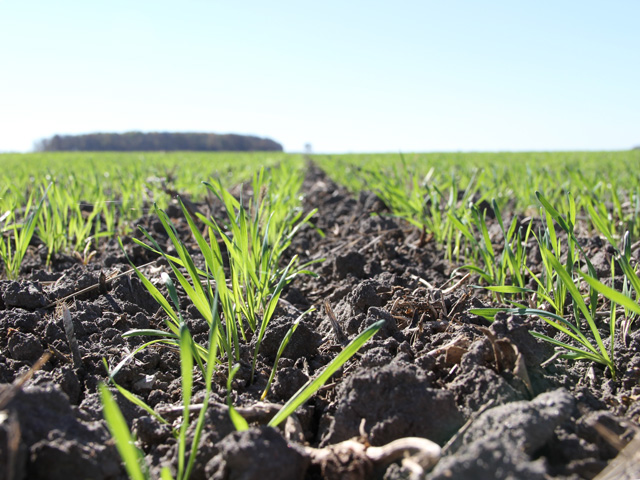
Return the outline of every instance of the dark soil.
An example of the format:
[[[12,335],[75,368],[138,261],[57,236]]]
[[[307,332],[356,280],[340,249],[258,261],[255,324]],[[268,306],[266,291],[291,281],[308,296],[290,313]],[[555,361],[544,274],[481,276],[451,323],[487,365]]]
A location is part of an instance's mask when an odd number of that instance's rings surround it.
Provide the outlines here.
[[[192,479],[216,479],[419,478],[403,460],[372,466],[346,454],[329,467],[312,462],[305,447],[325,448],[356,437],[367,445],[380,446],[404,437],[425,437],[444,447],[441,460],[421,478],[433,479],[590,479],[596,477],[632,437],[640,417],[640,331],[633,327],[625,344],[616,345],[617,381],[599,365],[558,359],[541,366],[555,351],[529,334],[530,329],[554,335],[539,319],[498,315],[494,324],[468,313],[471,308],[498,305],[467,282],[455,286],[462,274],[449,279],[456,266],[445,261],[443,251],[430,240],[421,245],[420,232],[391,216],[373,193],[361,193],[357,199],[310,166],[305,184],[305,209],[320,208],[314,220],[326,237],[311,228],[302,229],[288,253],[306,259],[326,258],[313,266],[319,277],[300,276],[287,288],[262,346],[255,382],[249,384],[251,346],[234,382],[234,403],[253,425],[249,431],[236,432],[226,410],[226,370],[216,375],[213,397]],[[162,310],[136,278],[115,240],[105,242],[87,266],[68,256],[55,256],[51,270],[44,270],[44,257],[35,248],[25,263],[20,282],[0,281],[0,403],[0,463],[0,478],[19,480],[84,478],[102,480],[127,478],[104,421],[97,386],[107,378],[103,357],[112,368],[144,340],[121,336],[132,328],[164,328]],[[280,361],[275,382],[266,400],[281,405],[338,353],[344,343],[378,320],[385,320],[384,327],[296,415],[298,433],[264,427],[274,409],[255,407],[265,386],[281,340],[294,318],[313,304],[319,309],[305,317]],[[181,405],[178,354],[167,348],[149,348],[137,354],[114,379],[167,417]],[[123,398],[115,396],[157,478],[162,465],[176,466],[177,447],[169,429]],[[167,264],[125,237],[126,253],[155,281]],[[196,340],[205,341],[208,326],[184,297],[186,319]],[[54,354],[22,387],[12,392],[10,387],[48,350]],[[593,257],[607,267],[611,255],[596,239],[584,239]],[[163,245],[168,239],[154,217],[139,220]],[[325,300],[333,310],[345,338],[338,338],[325,311]],[[187,239],[187,229],[178,207],[167,211]],[[67,333],[63,320],[63,303],[71,315],[74,334]],[[202,380],[196,383],[195,404],[202,400]]]

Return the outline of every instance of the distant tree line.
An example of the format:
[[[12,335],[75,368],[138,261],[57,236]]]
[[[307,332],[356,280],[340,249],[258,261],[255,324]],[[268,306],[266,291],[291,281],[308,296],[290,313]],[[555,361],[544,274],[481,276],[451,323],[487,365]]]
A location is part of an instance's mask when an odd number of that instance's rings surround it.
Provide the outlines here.
[[[79,135],[58,135],[36,142],[35,147],[36,151],[199,151],[283,151],[282,145],[272,140],[253,136],[233,134],[191,133],[155,132],[150,133],[136,132],[128,132],[126,133],[98,133]]]

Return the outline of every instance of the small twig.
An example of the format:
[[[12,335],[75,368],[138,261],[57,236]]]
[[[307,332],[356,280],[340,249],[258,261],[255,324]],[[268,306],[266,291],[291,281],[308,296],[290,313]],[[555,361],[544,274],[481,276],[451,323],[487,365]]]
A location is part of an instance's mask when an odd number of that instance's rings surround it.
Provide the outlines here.
[[[541,367],[544,368],[553,362],[563,354],[562,352],[558,351],[559,352],[555,352],[553,356],[548,359],[540,364]]]
[[[448,284],[452,283],[455,279],[455,277],[451,277],[440,286],[440,290],[444,289]]]
[[[470,278],[471,274],[472,273],[468,273],[457,282],[457,283],[450,287],[444,290],[441,292],[445,295],[451,293],[459,288],[462,284],[466,282],[466,280]]]
[[[420,235],[419,239],[415,247],[417,248],[421,248],[425,245],[427,240],[427,235],[426,228],[427,227],[423,226]],[[429,236],[431,239],[433,236],[431,233]]]
[[[396,308],[400,300],[400,297],[397,297],[388,313],[392,314],[390,315],[394,315]]]
[[[358,253],[362,253],[369,248],[374,245],[378,243],[382,237],[382,235],[379,235],[358,250]]]
[[[457,308],[465,301],[469,298],[470,294],[467,292],[460,296],[460,297],[457,301],[453,306],[448,314],[452,315],[456,312]]]
[[[347,250],[359,243],[362,238],[362,237],[357,238],[357,239],[350,242],[346,244],[341,244],[335,247],[331,250],[325,255],[320,255],[319,253],[318,258],[332,254],[344,249],[345,250]]]
[[[66,278],[67,274],[65,273],[63,273],[53,284],[53,289],[57,288],[61,281],[65,278]]]
[[[431,290],[435,290],[436,288],[426,280],[422,278],[417,276],[418,275],[411,274],[410,277],[411,278],[421,283]]]
[[[430,302],[428,302],[427,305],[428,309],[431,314],[433,321],[439,321],[440,317],[438,314],[438,313]]]
[[[318,391],[319,392],[327,391],[332,389],[336,387],[337,383],[335,382],[331,382],[333,383],[326,384],[319,388]]]
[[[55,358],[64,363],[71,363],[71,360],[54,346],[51,343],[48,348],[48,350]]]

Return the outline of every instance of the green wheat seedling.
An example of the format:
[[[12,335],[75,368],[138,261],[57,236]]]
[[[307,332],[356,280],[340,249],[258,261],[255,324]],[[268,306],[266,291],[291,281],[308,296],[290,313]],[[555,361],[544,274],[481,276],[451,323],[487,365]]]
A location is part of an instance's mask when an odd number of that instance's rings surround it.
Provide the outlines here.
[[[611,301],[610,314],[611,338],[613,338],[616,320],[616,305],[623,307],[624,315],[624,319],[622,322],[622,337],[625,338],[628,332],[630,325],[637,316],[640,315],[640,307],[637,300],[633,300],[627,277],[624,279],[622,292],[617,290],[604,284],[598,280],[583,273],[579,272],[584,281],[589,284],[592,288]],[[612,273],[611,277],[612,283],[615,277],[615,266],[612,259],[611,269]],[[613,341],[612,343],[612,357],[613,355]]]
[[[639,224],[638,220],[640,213],[640,188],[636,186],[626,191],[620,189],[618,184],[600,181],[593,189],[585,200],[585,209],[589,211],[593,226],[602,234],[606,232],[617,240],[621,239],[621,232],[629,232],[632,237],[637,239],[640,232],[638,230]]]
[[[452,262],[454,255],[458,260],[460,253],[460,245],[464,235],[455,226],[450,215],[460,215],[465,207],[477,193],[477,183],[482,174],[481,169],[472,169],[469,178],[463,183],[454,169],[448,177],[441,175],[435,167],[431,167],[424,176],[418,175],[417,166],[409,167],[404,156],[400,155],[399,165],[393,163],[390,169],[387,165],[375,166],[355,170],[363,179],[360,183],[352,178],[345,178],[348,174],[349,170],[339,166],[340,178],[353,188],[366,189],[374,191],[390,210],[392,216],[400,218],[417,228],[422,233],[417,246],[422,246],[427,239],[432,239],[438,247],[444,249],[446,258]],[[464,190],[459,186],[465,185]]]
[[[270,277],[278,283],[257,287],[242,283],[243,278],[236,270],[253,273],[247,281],[255,281],[257,277],[248,267],[240,263],[246,258],[238,253],[234,261],[230,254],[231,276],[228,283],[225,273],[222,255],[217,239],[210,228],[209,233],[210,242],[205,241],[185,208],[184,213],[205,259],[207,273],[197,268],[185,244],[178,237],[174,227],[165,213],[157,209],[158,215],[176,249],[178,257],[167,256],[147,230],[141,229],[153,246],[153,250],[158,252],[166,258],[180,284],[205,320],[211,324],[211,311],[213,299],[212,280],[217,287],[225,320],[226,334],[222,341],[222,345],[227,354],[229,362],[239,361],[240,338],[247,342],[249,338],[244,326],[245,319],[252,333],[257,335],[256,346],[252,366],[253,373],[261,342],[285,285],[294,278],[288,274],[298,258],[294,256],[279,277]],[[159,303],[172,320],[175,329],[177,315],[166,301]],[[264,297],[256,299],[245,294],[246,291],[263,293]],[[150,290],[155,299],[163,296],[154,287]],[[180,267],[186,268],[189,279],[182,272]],[[258,315],[258,307],[262,307],[260,319]],[[146,280],[145,285],[149,289],[150,282]],[[137,270],[138,276],[144,276]],[[204,285],[203,278],[208,282]],[[231,248],[237,248],[233,243]]]
[[[48,190],[45,190],[34,209],[32,204],[33,196],[30,196],[25,209],[24,218],[22,222],[18,221],[15,215],[15,210],[4,214],[5,227],[0,234],[0,258],[4,265],[5,274],[8,279],[17,279],[19,274],[21,265],[35,231],[36,224],[38,220]],[[5,232],[12,233],[12,238],[5,239]]]
[[[216,291],[211,314],[212,320],[207,347],[201,348],[194,342],[182,317],[177,291],[171,279],[165,274],[164,278],[170,297],[175,308],[177,333],[173,337],[153,341],[139,347],[125,358],[118,366],[109,373],[109,380],[125,398],[144,409],[148,413],[162,423],[168,423],[143,401],[116,383],[113,378],[121,367],[140,350],[154,343],[161,342],[179,348],[183,409],[182,422],[173,431],[178,443],[177,473],[175,480],[185,480],[189,479],[197,456],[212,388],[212,378],[218,364],[218,346],[223,337],[219,334],[221,322],[217,312],[218,296]],[[135,445],[135,441],[116,403],[105,385],[100,385],[104,415],[130,479],[149,480],[149,469],[144,463],[142,452]],[[319,390],[333,374],[347,362],[384,324],[384,319],[369,327],[360,334],[333,360],[328,364],[316,378],[311,380],[286,402],[268,424],[276,427]],[[187,433],[190,421],[190,408],[192,395],[194,359],[203,373],[205,381],[205,396],[197,419],[190,450],[187,455],[188,438]],[[240,415],[233,405],[231,395],[232,381],[240,365],[236,364],[230,369],[227,381],[227,402],[230,418],[238,431],[249,428],[247,421]],[[160,477],[167,480],[174,479],[168,468],[164,467]],[[283,341],[279,353],[283,350],[295,328],[292,328]],[[203,350],[207,356],[203,364],[202,360]],[[296,326],[302,315],[295,321]]]
[[[549,262],[557,273],[559,281],[563,283],[588,327],[591,339],[582,333],[580,318],[576,318],[573,323],[561,316],[544,310],[525,308],[495,308],[471,309],[471,313],[482,316],[491,320],[497,312],[504,311],[512,314],[537,316],[559,331],[570,337],[577,345],[572,344],[535,332],[529,332],[535,337],[568,351],[561,357],[574,360],[589,360],[607,366],[615,380],[616,374],[615,365],[613,359],[613,349],[615,338],[615,322],[610,325],[609,339],[611,350],[608,351],[603,342],[597,327],[595,319],[585,302],[572,277],[564,266],[553,256],[549,254]],[[581,276],[591,285],[599,281],[580,272]]]
[[[185,324],[180,327],[179,341],[183,402],[183,421],[174,432],[178,442],[177,476],[174,478],[167,467],[162,468],[161,477],[164,480],[189,480],[198,452],[200,441],[205,424],[205,416],[209,405],[213,374],[215,370],[217,328],[211,328],[209,339],[209,356],[205,378],[205,396],[197,418],[190,450],[187,457],[187,434],[190,418],[191,391],[193,384],[193,343]],[[135,480],[150,480],[149,469],[145,464],[142,451],[136,447],[135,441],[117,404],[106,386],[101,383],[100,389],[105,419],[118,449],[130,479]],[[333,360],[324,368],[316,378],[310,380],[284,404],[267,425],[277,427],[300,406],[310,399],[329,379],[339,369],[384,325],[385,321],[381,320],[370,326],[361,333]],[[230,371],[227,382],[227,404],[232,422],[237,430],[245,430],[250,426],[233,406],[230,393],[233,378],[239,367],[235,365]],[[131,394],[125,398],[137,398]],[[119,387],[119,391],[127,391]]]
[[[14,205],[7,202],[5,202],[5,206],[9,208],[0,215],[0,260],[3,260],[3,264],[5,258],[10,258],[11,254],[11,247],[9,235],[11,230],[14,213]]]
[[[622,250],[617,250],[616,259],[624,274],[623,285],[623,293],[627,298],[633,299],[633,293],[635,293],[635,302],[637,303],[640,298],[640,279],[636,273],[636,269],[631,264],[631,239],[629,231],[624,233],[622,241]],[[626,318],[623,324],[623,338],[625,338],[632,323],[639,314],[631,307],[621,302],[617,302],[624,306]]]
[[[252,379],[255,369],[255,361],[263,338],[283,288],[299,274],[316,275],[305,269],[311,262],[300,266],[295,255],[283,270],[280,266],[281,258],[295,235],[303,225],[307,225],[317,210],[312,210],[303,219],[298,193],[301,186],[301,176],[296,179],[288,170],[280,169],[270,171],[269,181],[265,176],[265,169],[261,170],[254,175],[252,186],[254,195],[247,208],[218,182],[204,184],[225,206],[227,217],[224,223],[198,215],[208,228],[209,239],[221,238],[228,253],[230,277],[230,286],[228,308],[223,310],[235,315],[237,329],[245,342],[248,338],[244,326],[245,321],[252,335],[257,335],[256,346],[252,368]],[[183,208],[192,233],[204,255],[209,271],[222,274],[219,264],[222,255],[219,245],[211,241],[207,243],[195,224],[188,211]],[[221,278],[216,278],[216,282],[220,284]]]
[[[632,299],[627,288],[621,292],[604,284],[588,274],[578,271],[578,275],[595,291],[610,300],[609,327],[609,350],[604,346],[595,321],[595,316],[590,315],[592,310],[588,308],[577,286],[564,267],[555,257],[549,256],[552,267],[556,269],[560,279],[565,285],[587,324],[593,340],[590,340],[582,333],[578,322],[572,323],[560,316],[543,310],[526,308],[510,309],[506,308],[486,309],[475,309],[470,312],[492,320],[496,312],[502,311],[522,315],[532,315],[540,317],[559,331],[567,335],[576,342],[578,346],[566,343],[536,332],[531,332],[532,335],[569,352],[562,356],[574,360],[589,360],[607,366],[615,380],[616,372],[614,358],[615,350],[616,322],[616,309],[618,305],[623,307],[627,317],[640,315],[640,305]],[[611,267],[613,281],[615,272],[613,261]]]
[[[252,184],[253,196],[246,207],[241,199],[236,199],[218,180],[214,182],[204,182],[207,190],[220,200],[225,207],[227,218],[220,221],[198,214],[199,219],[214,230],[225,243],[230,253],[230,259],[234,261],[234,254],[244,254],[247,258],[242,261],[242,266],[248,268],[248,272],[241,271],[245,281],[247,276],[255,273],[254,283],[264,287],[274,276],[278,276],[282,255],[291,244],[294,237],[303,226],[310,225],[310,221],[318,209],[314,209],[303,217],[303,211],[300,206],[300,193],[303,177],[299,172],[281,167],[267,172],[262,168],[254,174]]]
[[[83,210],[86,205],[81,200],[81,189],[75,180],[66,186],[55,184],[51,186],[37,223],[36,233],[48,249],[45,265],[49,267],[53,254],[67,251],[75,256],[84,264],[88,263],[92,245],[97,245],[100,238],[113,236],[116,228],[115,205],[107,200],[106,194],[99,185],[91,191],[92,204],[90,213]]]
[[[385,170],[368,170],[369,179],[368,185],[389,208],[394,216],[401,218],[413,225],[423,232],[423,237],[430,234],[438,245],[442,245],[450,234],[452,228],[447,213],[455,208],[457,200],[457,185],[454,181],[446,185],[438,186],[434,180],[434,169],[429,170],[421,182],[415,173],[410,171],[403,157],[400,170],[394,165],[391,175]],[[443,193],[445,189],[449,191],[448,196]]]
[[[609,228],[607,223],[603,217],[594,209],[592,205],[589,205],[589,212],[592,222],[598,230],[609,242],[614,248],[616,253],[615,257],[625,276],[626,281],[631,285],[636,293],[636,298],[640,297],[640,279],[631,263],[631,236],[629,231],[625,232],[622,239],[622,247],[618,248],[613,234]]]
[[[539,246],[544,268],[541,279],[528,270],[538,285],[538,301],[545,300],[555,309],[556,314],[543,310],[523,307],[512,309],[476,309],[471,312],[492,319],[496,312],[501,311],[524,315],[534,315],[540,317],[559,331],[569,336],[576,344],[571,344],[534,332],[530,334],[569,352],[562,357],[575,360],[591,360],[607,367],[615,380],[614,350],[616,330],[616,305],[624,307],[623,336],[628,330],[629,324],[640,312],[640,305],[632,298],[631,291],[640,292],[640,280],[630,263],[630,243],[628,231],[624,236],[622,249],[616,249],[616,260],[625,274],[622,293],[603,284],[597,277],[595,269],[575,236],[574,230],[577,208],[572,195],[566,195],[568,216],[564,217],[540,192],[535,193],[545,213],[546,228],[543,234],[536,236]],[[598,297],[599,293],[611,302],[609,316],[609,350],[604,346],[595,321],[597,315]],[[614,245],[614,237],[608,226],[591,202],[587,206],[592,222],[605,237]],[[566,294],[572,299],[574,324],[564,318],[564,301]],[[589,286],[589,307],[579,289],[580,278]],[[567,237],[567,245],[564,251],[554,225],[558,225]],[[587,267],[587,273],[581,272],[579,255],[581,255]],[[581,324],[584,320],[587,324],[589,337],[582,333]],[[563,251],[567,257],[564,265],[559,261]],[[615,266],[612,259],[612,281],[614,274]],[[532,291],[523,289],[521,293],[530,293]]]
[[[115,400],[109,391],[107,386],[101,384],[99,388],[103,409],[103,414],[110,432],[115,441],[116,447],[119,452],[130,480],[147,480],[150,478],[148,470],[144,464],[144,456],[140,449],[136,447],[134,438]]]
[[[134,271],[146,289],[161,307],[167,316],[164,320],[169,331],[154,329],[133,329],[125,333],[122,337],[145,336],[157,337],[156,339],[140,347],[136,352],[157,342],[175,346],[179,344],[179,331],[183,321],[181,313],[175,309],[155,285],[135,266],[126,253],[120,239],[121,248]],[[211,327],[214,321],[214,312],[217,307],[217,295],[212,289],[209,281],[205,290],[201,283],[198,275],[200,271],[196,269],[190,256],[189,260],[184,262],[192,269],[196,271],[195,275],[197,279],[197,288],[192,287],[189,282],[176,266],[173,270],[180,282],[184,284],[187,294]],[[174,305],[179,305],[173,282],[167,274],[162,275]],[[195,346],[200,363],[210,355],[205,347]],[[229,346],[223,336],[220,341],[228,353]],[[225,288],[226,284],[222,283],[222,287],[216,293]],[[157,246],[159,252],[163,253],[159,246]]]
[[[276,426],[285,419],[319,390],[333,374],[347,362],[384,325],[384,319],[368,327],[349,343],[339,355],[330,362],[316,378],[312,379],[290,398],[268,425]],[[274,365],[274,372],[277,367],[278,360],[288,343],[301,319],[315,309],[311,308],[300,315],[282,340]],[[183,329],[184,323],[180,314],[179,302],[175,288],[169,277],[165,275],[165,281],[176,309],[181,326]],[[237,429],[244,429],[246,423],[233,408],[230,396],[228,397],[231,418]],[[189,347],[192,354],[197,360],[201,357],[201,348],[191,340]],[[232,380],[239,367],[237,364],[230,368],[227,384],[227,389],[230,394]],[[212,315],[216,323],[220,322],[215,306],[218,302],[214,302]],[[217,358],[211,354],[211,349],[205,349],[208,355],[207,364]],[[262,396],[263,399],[268,390],[273,377],[273,372]],[[223,337],[218,335],[218,341],[223,342]],[[204,370],[203,365],[199,362],[200,368]],[[132,356],[137,352],[133,352],[129,355]],[[144,348],[140,346],[138,350]],[[128,360],[124,359],[122,363]]]
[[[623,284],[623,290],[622,294],[633,301],[633,293],[635,292],[636,303],[640,296],[640,280],[631,262],[631,236],[629,231],[625,232],[622,238],[620,249],[617,247],[614,236],[608,224],[601,214],[590,204],[588,209],[592,223],[597,229],[608,241],[613,247],[615,251],[615,260],[620,267],[624,275]],[[619,302],[625,309],[625,320],[623,324],[623,338],[626,338],[630,325],[637,316],[637,312],[623,303]]]
[[[54,183],[50,189],[49,195],[47,200],[43,206],[41,214],[38,219],[37,226],[37,234],[47,248],[47,254],[45,264],[48,267],[54,254],[64,250],[68,243],[68,232],[66,227],[68,224],[68,209],[60,206],[62,202],[61,197],[60,188]]]
[[[70,177],[67,188],[57,188],[54,200],[54,205],[62,214],[64,221],[64,229],[66,233],[68,248],[72,251],[80,251],[84,248],[87,238],[91,235],[94,224],[94,220],[100,212],[98,208],[92,208],[89,212],[83,211],[83,200],[80,195],[83,190],[81,186],[79,186],[77,177],[74,175]],[[90,197],[92,201],[91,207],[95,204],[99,204],[103,199],[100,189],[96,185],[96,188],[91,189]]]
[[[269,426],[277,426],[303,404],[321,388],[337,370],[338,370],[354,355],[358,352],[360,348],[384,326],[386,320],[380,320],[367,328],[351,341],[320,373],[316,378],[312,378],[304,385],[289,399],[275,416],[268,423]]]
[[[244,295],[244,301],[239,303],[239,314],[243,314],[251,330],[255,331],[258,326],[257,311],[266,308],[267,298],[271,295],[281,276],[280,261],[284,252],[301,226],[307,224],[316,211],[314,210],[301,220],[301,210],[297,215],[291,216],[287,213],[293,210],[289,205],[282,203],[270,202],[262,192],[267,188],[262,179],[262,171],[254,182],[254,192],[258,192],[259,197],[256,203],[246,208],[225,189],[219,184],[215,186],[205,182],[206,187],[224,203],[227,214],[227,222],[222,224],[214,219],[197,215],[209,228],[209,237],[215,236],[222,239],[227,249],[233,286],[237,289],[236,296]],[[297,260],[288,267],[291,278],[301,273],[313,274],[303,269],[307,266],[297,267]],[[198,230],[186,210],[185,215],[199,244]],[[238,322],[241,329],[243,322]]]
[[[214,319],[210,328],[207,348],[206,368],[202,365],[200,352],[194,348],[195,344],[185,323],[180,324],[175,344],[179,350],[181,371],[181,387],[183,402],[182,422],[174,431],[178,446],[177,473],[175,480],[186,480],[190,477],[198,451],[212,389],[212,380],[217,364],[220,320],[215,305],[211,314]],[[137,447],[122,415],[106,386],[101,384],[100,388],[105,417],[130,479],[149,479],[148,468],[143,463],[142,454]],[[188,440],[187,433],[190,422],[190,408],[192,396],[194,357],[202,370],[205,381],[205,395],[197,418],[190,450],[187,452]],[[110,372],[110,380],[126,398],[142,408],[163,423],[168,423],[140,399],[115,383],[113,377],[117,370]],[[175,301],[176,311],[181,311],[177,302],[177,293],[173,284],[168,283],[171,298]],[[174,479],[166,466],[161,473],[163,479]]]
[[[591,277],[597,278],[597,272],[576,237],[574,231],[576,221],[577,209],[573,196],[568,193],[565,196],[568,202],[568,213],[566,218],[548,201],[542,193],[536,191],[535,195],[543,208],[547,227],[543,235],[537,237],[545,271],[545,282],[539,281],[538,284],[541,288],[541,295],[551,296],[552,290],[555,301],[556,313],[560,315],[564,314],[564,300],[568,291],[566,284],[558,275],[557,271],[550,260],[554,259],[559,262],[563,252],[560,238],[556,233],[554,222],[563,230],[567,237],[565,269],[569,276],[573,277],[575,271],[579,269],[579,254],[581,254]],[[589,296],[592,316],[595,316],[595,311],[597,304],[597,293],[591,286]],[[575,297],[571,296],[575,319],[578,319],[578,307]]]
[[[450,213],[450,218],[455,226],[467,240],[471,251],[471,258],[476,258],[482,260],[476,264],[467,264],[458,268],[475,272],[489,285],[488,289],[498,293],[525,293],[526,253],[525,246],[531,232],[531,221],[525,231],[522,227],[518,228],[518,220],[514,217],[507,231],[505,228],[501,212],[495,199],[492,202],[492,207],[503,237],[504,245],[500,255],[495,251],[486,221],[486,210],[480,211],[476,205],[470,206],[470,214],[466,221],[459,216]],[[513,285],[506,285],[509,279]],[[482,240],[477,240],[478,235]]]
[[[557,277],[556,273],[553,269],[549,260],[553,253],[547,254],[544,252],[552,252],[552,247],[548,232],[538,234],[533,233],[538,245],[542,262],[542,272],[537,276],[527,265],[526,268],[532,278],[537,285],[537,289],[535,293],[536,302],[538,307],[542,306],[545,301],[552,307],[556,314],[563,315],[565,310],[566,289],[561,281],[557,281]]]
[[[179,236],[167,214],[156,206],[155,211],[178,255],[167,255],[145,228],[140,228],[149,243],[133,240],[141,245],[161,255],[166,259],[179,283],[205,320],[209,323],[213,295],[212,282],[216,285],[225,321],[225,332],[220,343],[226,353],[230,370],[232,364],[239,361],[240,341],[248,342],[253,335],[257,339],[252,364],[252,381],[259,349],[284,287],[300,274],[314,274],[304,269],[306,265],[298,266],[298,259],[295,255],[283,269],[279,265],[279,261],[295,234],[301,226],[307,223],[315,211],[302,218],[301,213],[290,215],[281,211],[291,207],[291,202],[269,201],[262,170],[254,179],[254,190],[259,196],[252,208],[247,209],[218,183],[217,188],[210,184],[206,185],[225,205],[228,217],[224,227],[214,219],[201,216],[207,231],[203,234],[183,202],[179,199],[182,210],[193,237],[205,261],[205,270],[197,269],[187,246]],[[178,322],[176,313],[166,300],[158,300],[162,295],[146,280],[144,284],[159,302],[171,320],[173,331],[165,333],[175,336]],[[228,275],[218,238],[222,240],[228,259]],[[290,191],[286,197],[281,189],[279,198],[289,198],[296,192]],[[138,276],[143,275],[136,269]]]

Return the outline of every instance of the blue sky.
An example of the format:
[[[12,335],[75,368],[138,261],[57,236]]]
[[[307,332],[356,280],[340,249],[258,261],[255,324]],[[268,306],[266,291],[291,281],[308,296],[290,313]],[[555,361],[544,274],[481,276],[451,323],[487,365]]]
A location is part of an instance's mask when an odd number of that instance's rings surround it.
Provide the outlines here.
[[[568,150],[620,150],[640,144],[640,1],[518,1],[402,1],[220,1],[216,0],[146,1],[0,0],[0,151],[29,151],[35,140],[53,135],[95,132],[152,131],[193,131],[246,133],[270,137],[282,143],[287,151],[301,151],[308,141],[317,152]]]

